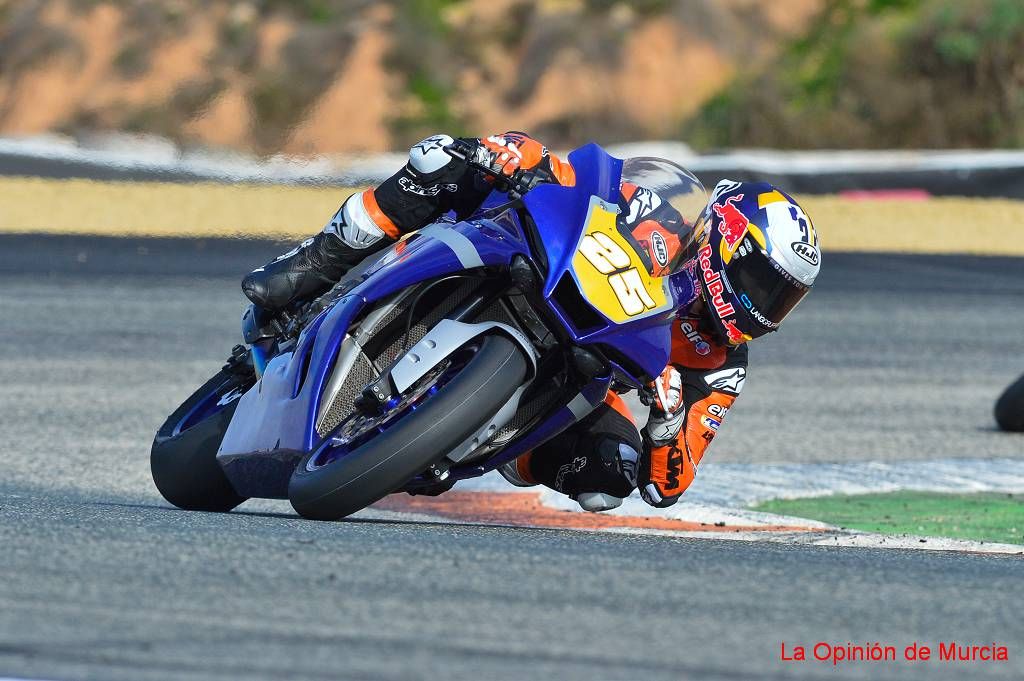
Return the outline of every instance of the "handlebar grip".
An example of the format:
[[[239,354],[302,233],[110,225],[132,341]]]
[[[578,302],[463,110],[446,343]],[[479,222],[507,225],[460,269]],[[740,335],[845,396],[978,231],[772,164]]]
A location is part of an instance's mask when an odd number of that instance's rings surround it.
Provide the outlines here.
[[[464,161],[471,167],[493,178],[498,182],[497,187],[512,194],[517,198],[527,192],[541,180],[531,172],[520,169],[515,171],[511,176],[506,176],[494,169],[489,163],[493,160],[492,153],[485,147],[470,140],[462,139],[455,139],[452,143],[444,147],[444,151],[454,158]]]
[[[444,151],[454,158],[466,161],[472,160],[476,150],[476,145],[464,139],[455,139],[452,143],[444,147]]]

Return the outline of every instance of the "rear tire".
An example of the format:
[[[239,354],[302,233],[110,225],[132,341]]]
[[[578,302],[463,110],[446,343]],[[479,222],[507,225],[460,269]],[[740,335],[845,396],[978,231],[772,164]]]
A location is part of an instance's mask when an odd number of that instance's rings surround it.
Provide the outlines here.
[[[225,395],[235,389],[247,389],[252,383],[253,377],[221,371],[189,397],[166,421],[157,433],[151,451],[151,471],[155,485],[165,499],[175,506],[187,510],[228,512],[247,499],[236,493],[216,459],[217,451],[237,405],[237,399],[207,418],[179,432],[179,427],[194,408],[216,391],[220,395]]]
[[[294,510],[307,519],[336,520],[362,509],[401,487],[411,479],[441,459],[485,424],[512,396],[522,383],[527,373],[527,361],[517,344],[503,335],[491,335],[483,337],[479,350],[462,369],[434,394],[386,430],[342,457],[310,471],[308,465],[320,448],[315,449],[303,458],[294,471],[289,486],[289,498]]]
[[[996,402],[994,413],[997,423],[1002,430],[1013,432],[1024,432],[1024,376],[1021,376],[1016,382],[1009,386]]]

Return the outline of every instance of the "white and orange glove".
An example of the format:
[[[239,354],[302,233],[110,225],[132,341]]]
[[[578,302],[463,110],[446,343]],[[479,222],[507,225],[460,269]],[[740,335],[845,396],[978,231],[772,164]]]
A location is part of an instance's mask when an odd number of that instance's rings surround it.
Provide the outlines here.
[[[651,386],[655,394],[654,406],[666,415],[672,415],[679,409],[682,404],[683,391],[682,386],[682,376],[676,367],[669,365],[663,371],[653,382]]]
[[[493,156],[491,167],[497,172],[507,177],[511,177],[517,170],[531,170],[539,166],[548,155],[548,150],[538,141],[521,132],[510,131],[500,135],[496,135],[481,139],[481,143]]]

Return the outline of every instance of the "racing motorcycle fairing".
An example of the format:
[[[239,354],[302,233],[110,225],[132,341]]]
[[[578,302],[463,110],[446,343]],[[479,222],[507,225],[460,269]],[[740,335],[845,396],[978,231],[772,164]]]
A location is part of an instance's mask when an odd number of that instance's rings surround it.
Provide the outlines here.
[[[519,235],[508,231],[508,222],[482,221],[431,225],[394,246],[363,273],[361,282],[312,321],[301,333],[294,349],[269,360],[257,385],[241,397],[218,454],[226,460],[233,456],[281,449],[307,452],[321,440],[314,427],[325,382],[333,367],[343,340],[353,322],[367,305],[384,299],[415,284],[478,267],[507,267],[512,257],[527,250]]]
[[[614,218],[619,192],[622,161],[609,155],[595,143],[569,153],[568,159],[576,170],[576,184],[572,186],[541,185],[529,192],[523,200],[541,235],[549,265],[544,284],[544,295],[554,313],[568,330],[574,344],[603,346],[623,362],[615,362],[634,385],[642,385],[647,378],[659,375],[668,361],[671,331],[670,325],[678,305],[694,301],[696,294],[695,282],[686,275],[654,279],[648,276],[632,247],[614,235]],[[615,291],[609,282],[623,274],[618,271],[606,277],[580,262],[580,244],[593,231],[601,231],[606,247],[616,247],[634,266],[628,271],[640,280],[642,294],[653,297],[656,305],[638,310],[623,309],[619,299],[622,289]]]

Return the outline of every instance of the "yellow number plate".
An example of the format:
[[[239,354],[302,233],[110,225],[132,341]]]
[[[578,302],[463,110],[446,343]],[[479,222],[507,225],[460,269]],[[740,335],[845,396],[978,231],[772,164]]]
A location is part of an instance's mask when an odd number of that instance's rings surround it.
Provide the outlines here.
[[[616,227],[616,218],[619,208],[592,196],[584,231],[573,257],[572,268],[583,297],[597,310],[614,323],[624,323],[667,311],[673,307],[668,278],[651,278],[641,257]]]

